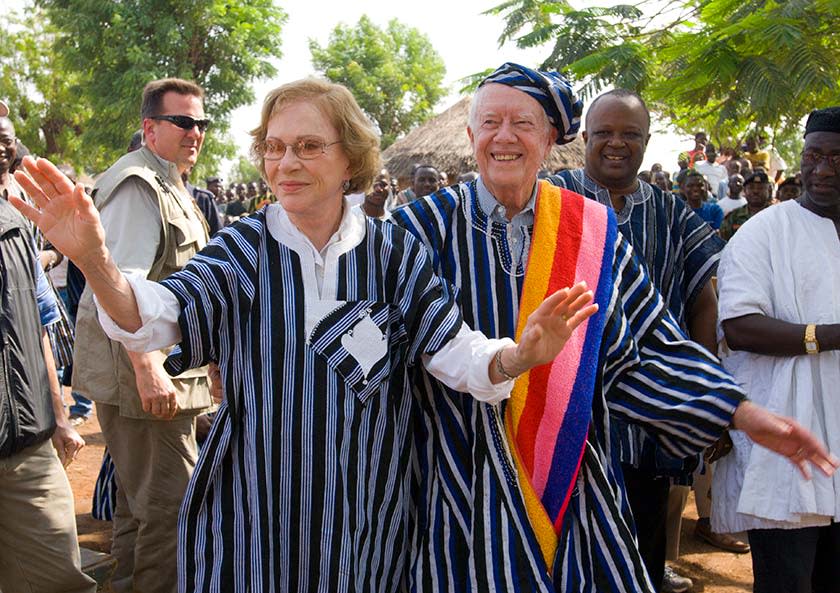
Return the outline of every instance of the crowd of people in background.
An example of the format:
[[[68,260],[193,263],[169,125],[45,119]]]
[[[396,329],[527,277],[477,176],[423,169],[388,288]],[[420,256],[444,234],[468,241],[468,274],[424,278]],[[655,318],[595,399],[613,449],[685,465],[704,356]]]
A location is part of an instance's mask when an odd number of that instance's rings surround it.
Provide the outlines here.
[[[63,471],[84,444],[75,429],[96,411],[107,447],[94,502],[97,515],[114,520],[115,592],[226,591],[233,580],[261,590],[309,590],[326,578],[332,590],[351,591],[376,580],[380,587],[441,591],[473,583],[492,591],[527,582],[530,590],[686,593],[694,584],[675,570],[683,511],[693,486],[698,516],[694,536],[729,553],[752,553],[756,593],[837,593],[840,589],[840,483],[832,474],[840,451],[840,413],[836,393],[840,327],[833,295],[840,294],[840,107],[815,111],[808,120],[801,163],[788,165],[756,130],[739,145],[718,147],[701,131],[670,173],[659,163],[640,171],[650,134],[650,112],[641,96],[618,88],[594,99],[584,122],[585,163],[579,169],[541,170],[550,147],[576,138],[581,108],[563,77],[507,63],[481,83],[467,124],[478,171],[445,171],[435,162],[416,163],[402,183],[379,162],[378,146],[349,148],[344,136],[375,138],[349,94],[336,85],[312,81],[285,85],[270,93],[251,151],[263,179],[228,184],[219,174],[191,180],[208,126],[201,87],[178,79],[155,80],[142,91],[142,125],[123,156],[84,189],[72,169],[33,159],[15,134],[11,109],[0,101],[0,216],[2,268],[2,281],[32,288],[4,309],[4,333],[17,323],[26,337],[11,352],[15,374],[0,377],[24,385],[16,403],[0,406],[0,490],[10,490],[9,465],[29,465],[25,479],[37,481],[50,509],[18,501],[9,533],[23,533],[36,522],[60,536],[41,536],[11,561],[1,534],[0,585],[5,593],[27,590],[93,592],[95,584],[81,572],[70,491]],[[590,277],[563,312],[563,378],[573,384],[548,452],[526,430],[545,435],[547,421],[529,405],[555,385],[513,343],[536,339],[523,320],[549,292],[529,292],[555,269],[567,284]],[[98,229],[91,238],[56,231],[57,203]],[[350,442],[324,458],[322,432]],[[65,412],[58,380],[71,389],[73,405]],[[419,533],[408,534],[408,498]],[[25,418],[18,427],[8,421],[12,409]],[[317,192],[294,175],[306,170]],[[446,369],[440,351],[461,362]],[[31,237],[37,259],[26,262]],[[562,249],[581,249],[571,262]],[[8,203],[38,223],[32,227]]]

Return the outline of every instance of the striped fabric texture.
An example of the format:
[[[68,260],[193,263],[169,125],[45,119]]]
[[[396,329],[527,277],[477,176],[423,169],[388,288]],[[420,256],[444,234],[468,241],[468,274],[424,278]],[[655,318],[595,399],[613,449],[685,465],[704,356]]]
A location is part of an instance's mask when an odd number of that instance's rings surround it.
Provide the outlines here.
[[[721,250],[725,244],[720,238],[681,198],[640,180],[638,190],[625,197],[626,206],[618,215],[619,231],[630,243],[645,266],[649,277],[662,296],[669,311],[683,330],[687,331],[687,313],[700,291],[716,272]],[[655,442],[640,426],[628,424],[619,419],[614,423],[613,430],[622,461],[637,467],[655,468],[683,483],[690,483],[691,468],[695,463],[695,457],[685,461],[671,458],[657,448]],[[587,176],[583,169],[562,172],[550,181],[611,208],[609,191]]]
[[[268,233],[263,210],[223,230],[185,268],[162,282],[180,300],[182,344],[166,363],[172,373],[218,360],[226,395],[200,456],[183,504],[179,528],[179,591],[184,592],[390,592],[406,590],[410,539],[410,507],[414,404],[408,379],[409,371],[422,354],[436,351],[457,333],[462,321],[451,291],[434,275],[426,252],[416,240],[396,227],[368,219],[365,240],[339,258],[336,305],[307,336],[304,327],[307,293],[298,256]],[[361,334],[374,334],[388,341],[383,357],[365,369],[349,354],[349,344]],[[367,331],[352,332],[364,322]]]
[[[579,130],[583,106],[583,102],[576,98],[568,80],[557,72],[539,71],[508,61],[486,77],[479,86],[492,83],[503,84],[524,92],[537,101],[546,113],[550,122],[558,131],[557,144],[562,145],[574,140]]]
[[[610,414],[644,425],[672,455],[685,456],[701,450],[721,435],[743,393],[705,350],[687,340],[655,290],[628,242],[618,232],[608,248],[613,251],[608,302],[593,394],[588,435],[578,476],[561,525],[557,550],[551,562],[546,562],[529,520],[502,420],[506,405],[487,405],[450,391],[417,368],[415,399],[423,414],[415,432],[416,448],[410,588],[419,592],[518,591],[616,593],[653,591],[636,546],[630,512],[626,503],[618,457],[610,442]],[[450,187],[395,211],[394,221],[410,230],[430,249],[436,271],[456,286],[465,321],[491,337],[514,336],[521,302],[524,277],[511,267],[507,225],[490,221],[478,204],[474,183]],[[528,259],[551,257],[532,249]]]
[[[506,432],[520,478],[520,484],[530,520],[546,562],[550,563],[555,554],[563,517],[578,475],[589,427],[593,391],[608,301],[611,291],[613,249],[605,246],[614,244],[616,229],[615,222],[609,211],[578,195],[547,184],[540,184],[532,245],[532,250],[545,255],[531,261],[524,279],[516,336],[519,341],[529,317],[546,297],[579,281],[585,281],[592,289],[600,311],[577,328],[554,362],[530,370],[516,380],[505,415]]]

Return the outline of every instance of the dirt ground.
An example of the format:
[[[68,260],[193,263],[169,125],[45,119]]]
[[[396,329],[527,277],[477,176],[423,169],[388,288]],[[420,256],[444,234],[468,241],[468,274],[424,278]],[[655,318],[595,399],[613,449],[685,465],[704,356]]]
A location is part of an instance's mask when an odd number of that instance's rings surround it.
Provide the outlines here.
[[[681,544],[681,558],[673,565],[679,573],[692,579],[694,583],[691,593],[748,593],[752,591],[752,576],[750,554],[736,554],[719,550],[696,539],[692,536],[697,516],[692,493],[684,513]],[[76,460],[67,470],[74,491],[76,514],[80,546],[107,553],[111,544],[111,523],[94,520],[90,514],[93,488],[100,468],[104,444],[96,416],[77,428],[88,444],[79,454]]]

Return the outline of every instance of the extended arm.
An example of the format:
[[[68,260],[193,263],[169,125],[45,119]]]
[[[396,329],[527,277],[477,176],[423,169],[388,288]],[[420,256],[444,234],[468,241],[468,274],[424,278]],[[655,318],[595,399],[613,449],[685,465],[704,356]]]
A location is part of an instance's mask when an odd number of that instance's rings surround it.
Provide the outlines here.
[[[759,354],[774,356],[794,356],[807,354],[804,347],[805,324],[790,323],[759,314],[751,314],[723,321],[722,326],[728,347],[732,350],[741,350]],[[840,324],[823,324],[816,326],[816,337],[820,350],[840,350]]]
[[[10,202],[40,228],[46,238],[62,253],[71,259],[83,273],[102,306],[116,323],[128,331],[136,331],[140,326],[140,319],[133,291],[113,261],[105,244],[105,234],[95,207],[79,183],[75,186],[51,163],[45,159],[36,160],[28,156],[23,159],[23,165],[29,176],[20,171],[15,173],[16,178],[33,200],[37,207],[32,207],[16,197],[10,197]]]
[[[44,159],[35,160],[27,156],[22,163],[29,176],[16,172],[16,178],[31,196],[38,208],[32,207],[20,200],[13,199],[12,204],[39,226],[47,239],[79,267],[103,310],[122,330],[135,333],[143,324],[133,289],[112,258],[105,241],[105,233],[99,213],[81,185],[74,186],[53,164]],[[135,373],[137,386],[144,410],[162,418],[171,418],[177,411],[173,385],[162,368],[162,358],[159,354],[128,352]]]
[[[433,355],[423,355],[423,363],[429,373],[453,390],[471,394],[480,401],[495,403],[509,396],[513,378],[535,366],[548,363],[556,357],[576,328],[585,320],[597,311],[597,305],[590,304],[593,297],[592,292],[588,291],[585,283],[581,282],[571,288],[562,290],[550,296],[530,315],[518,345],[509,339],[488,339],[482,334],[463,325],[457,335]],[[499,362],[508,376],[504,375],[499,368]]]
[[[677,457],[685,457],[711,444],[730,423],[756,443],[787,457],[807,476],[807,462],[813,463],[828,475],[837,467],[837,462],[811,434],[793,420],[772,413],[758,405],[744,399],[743,392],[713,358],[686,339],[671,316],[657,314],[662,305],[652,306],[661,297],[651,288],[642,268],[634,258],[624,258],[625,264],[615,271],[621,287],[634,286],[634,299],[627,301],[627,288],[621,290],[620,307],[626,311],[614,310],[608,323],[625,331],[605,331],[605,335],[615,334],[618,343],[610,345],[604,375],[611,411],[650,428],[662,444]],[[639,311],[649,312],[646,318]],[[623,316],[627,320],[626,324],[619,319]]]

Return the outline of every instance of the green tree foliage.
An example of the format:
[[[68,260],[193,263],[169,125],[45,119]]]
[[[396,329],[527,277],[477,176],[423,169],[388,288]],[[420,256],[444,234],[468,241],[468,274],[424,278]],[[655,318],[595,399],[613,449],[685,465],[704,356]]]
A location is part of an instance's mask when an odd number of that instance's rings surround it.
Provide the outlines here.
[[[229,182],[236,183],[248,183],[260,180],[261,174],[254,164],[246,157],[241,155],[233,162],[228,176]]]
[[[355,26],[338,25],[332,32],[328,43],[323,47],[313,40],[309,42],[313,65],[330,80],[348,86],[362,108],[379,127],[382,137],[382,148],[387,147],[398,137],[429,117],[434,106],[444,95],[442,83],[446,72],[443,61],[426,37],[416,29],[404,26],[394,19],[390,21],[384,30],[377,26],[364,14]]]
[[[180,77],[195,81],[206,90],[206,111],[213,120],[198,167],[198,174],[215,169],[220,158],[233,156],[233,148],[227,134],[227,117],[233,109],[253,101],[252,81],[276,74],[270,59],[280,57],[280,32],[287,15],[270,0],[128,0],[117,2],[93,0],[34,0],[43,10],[57,33],[52,51],[60,61],[61,69],[55,66],[49,71],[60,77],[69,71],[75,78],[71,88],[91,109],[82,129],[81,142],[87,151],[86,166],[100,169],[122,154],[132,133],[140,127],[139,109],[142,87],[151,80],[166,77]]]
[[[36,10],[27,16],[11,13],[0,25],[0,97],[10,105],[17,136],[33,153],[63,162],[82,163],[85,153],[79,138],[84,122],[90,117],[91,109],[73,90],[80,77],[62,67],[60,58],[51,50],[56,33],[42,13]],[[54,76],[56,71],[64,71],[63,76]]]
[[[520,47],[546,46],[547,56],[541,67],[564,71],[578,83],[584,97],[591,98],[608,85],[633,89],[643,95],[653,108],[685,133],[704,128],[722,145],[738,145],[749,130],[772,130],[778,144],[793,146],[802,117],[814,108],[840,103],[840,37],[836,33],[840,24],[840,0],[663,0],[626,5],[577,9],[564,0],[510,0],[487,12],[504,15],[505,27],[500,42],[514,39]]]

